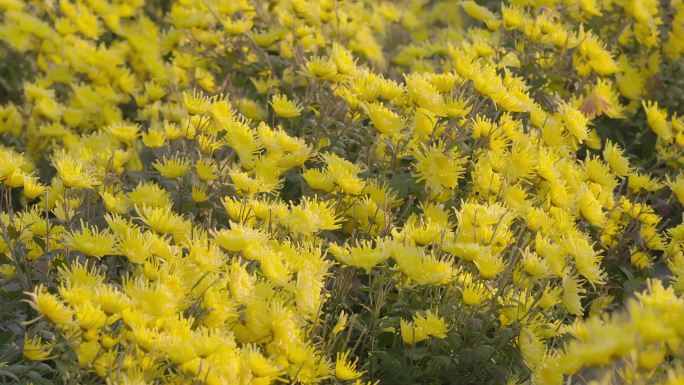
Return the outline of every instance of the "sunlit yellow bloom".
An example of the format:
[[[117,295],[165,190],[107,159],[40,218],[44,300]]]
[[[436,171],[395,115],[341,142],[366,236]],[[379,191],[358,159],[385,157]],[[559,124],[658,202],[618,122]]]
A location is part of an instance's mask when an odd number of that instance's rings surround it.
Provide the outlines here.
[[[164,235],[169,234],[177,238],[184,236],[186,228],[186,225],[182,218],[173,212],[171,210],[170,206],[153,207],[145,206],[140,207],[136,205],[136,209],[141,220],[155,232]]]
[[[310,199],[304,198],[300,205],[294,205],[290,207],[290,212],[283,220],[284,224],[290,228],[296,234],[301,234],[306,235],[315,233],[324,230],[334,230],[340,227],[339,220],[330,203],[317,199]]]
[[[452,148],[447,150],[443,144],[438,144],[437,146],[425,147],[421,150],[415,152],[416,164],[416,175],[418,180],[424,181],[429,190],[440,192],[444,188],[452,189],[456,187],[461,176],[464,170],[465,159],[460,156],[456,148]]]
[[[32,298],[31,306],[33,307],[50,321],[59,326],[63,327],[72,323],[74,315],[73,311],[62,303],[55,295],[45,292],[43,287],[39,285],[35,289],[30,295]]]
[[[165,144],[166,140],[166,134],[164,130],[160,129],[150,129],[142,134],[142,141],[147,147],[152,148],[157,148],[161,147]]]
[[[361,376],[366,371],[357,371],[356,367],[358,362],[358,357],[353,359],[349,359],[350,350],[342,353],[337,353],[337,357],[335,367],[335,376],[338,380],[342,381],[346,381],[355,379]]]
[[[117,242],[114,236],[106,230],[100,230],[96,227],[89,227],[82,223],[82,227],[80,231],[69,233],[65,235],[65,241],[67,246],[90,257],[100,258],[106,255],[110,255],[115,254],[118,250]]]
[[[658,107],[658,102],[642,101],[642,104],[647,116],[648,125],[663,141],[670,142],[673,138],[673,134],[670,122],[668,122],[666,112]]]
[[[107,317],[105,313],[98,307],[96,307],[91,304],[87,302],[81,305],[75,307],[76,323],[83,329],[87,331],[92,330],[96,330],[104,326],[107,321]]]
[[[404,128],[405,124],[402,118],[380,103],[367,104],[367,113],[372,123],[381,134],[394,138],[401,137],[401,130]]]
[[[165,207],[171,205],[171,199],[168,192],[166,190],[155,183],[150,181],[151,182],[142,183],[135,187],[136,188],[127,195],[133,206]]]
[[[273,377],[278,376],[282,372],[282,368],[274,362],[266,357],[264,357],[254,345],[249,344],[245,350],[245,355],[249,368],[255,376],[262,377]]]
[[[105,205],[106,210],[113,213],[120,214],[124,214],[128,211],[128,206],[126,198],[124,194],[120,192],[113,194],[106,192],[101,192],[100,195],[102,198]]]
[[[403,342],[409,345],[413,345],[424,340],[428,338],[427,334],[420,328],[411,322],[401,319],[400,324],[400,330]]]
[[[292,118],[296,117],[300,115],[302,110],[301,106],[294,102],[290,100],[284,95],[280,94],[281,95],[274,95],[271,100],[270,104],[274,111],[277,116],[285,118]]]
[[[337,67],[335,63],[325,58],[319,57],[314,57],[307,62],[306,65],[307,70],[313,75],[318,78],[326,80],[332,79],[337,73]]]
[[[447,337],[446,333],[448,328],[444,319],[431,311],[427,311],[425,315],[419,314],[414,315],[413,320],[414,324],[416,328],[420,328],[426,334],[432,337],[443,339]]]
[[[136,124],[128,123],[118,123],[107,126],[103,130],[118,140],[123,143],[130,143],[138,137],[140,126]]]
[[[27,359],[33,361],[43,361],[49,358],[52,350],[52,346],[48,344],[44,344],[40,337],[34,336],[30,339],[25,339],[23,349],[23,356]]]
[[[23,185],[23,192],[24,196],[30,200],[34,199],[40,196],[45,192],[46,188],[45,186],[37,181],[37,178],[30,176],[26,175],[24,178],[22,185]]]
[[[368,273],[377,265],[389,258],[389,249],[383,246],[382,244],[375,248],[367,241],[356,246],[351,247],[349,253],[336,255],[336,258],[340,261],[346,264],[364,269]]]
[[[194,89],[192,93],[188,92],[183,92],[182,97],[184,106],[191,115],[199,115],[205,113],[209,111],[211,107],[209,100],[209,98],[203,95],[199,92]]]
[[[63,182],[64,186],[74,188],[90,188],[100,183],[84,163],[74,155],[63,151],[53,156],[52,163]]]
[[[176,155],[167,159],[165,156],[160,163],[159,159],[153,164],[154,168],[158,170],[162,176],[171,179],[176,179],[181,177],[190,171],[190,159]]]
[[[504,262],[499,256],[492,253],[485,253],[477,256],[474,261],[482,278],[489,279],[493,278],[500,274],[504,270],[505,266]]]
[[[207,190],[206,186],[202,185],[193,185],[192,187],[191,196],[192,200],[196,203],[201,203],[206,202],[209,198],[207,194]]]
[[[616,144],[607,140],[603,153],[604,160],[610,165],[611,170],[617,175],[622,177],[626,176],[630,173],[631,167],[629,161],[625,156],[622,149]]]
[[[348,316],[346,312],[342,311],[343,312],[340,312],[338,320],[332,330],[332,335],[336,336],[346,328],[348,320]]]
[[[464,1],[461,5],[466,13],[471,17],[483,22],[487,25],[488,28],[492,30],[497,29],[500,24],[500,22],[494,13],[493,13],[485,7],[477,4],[475,1]]]

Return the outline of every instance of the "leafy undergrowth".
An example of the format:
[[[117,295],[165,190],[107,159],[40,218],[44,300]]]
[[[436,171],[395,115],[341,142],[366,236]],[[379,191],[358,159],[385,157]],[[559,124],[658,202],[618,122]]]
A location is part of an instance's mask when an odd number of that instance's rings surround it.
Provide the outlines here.
[[[0,0],[0,301],[0,382],[27,384],[552,384],[684,384],[684,119],[684,5],[681,0],[559,1],[516,0],[508,2],[441,1],[227,0],[80,0],[40,1]]]

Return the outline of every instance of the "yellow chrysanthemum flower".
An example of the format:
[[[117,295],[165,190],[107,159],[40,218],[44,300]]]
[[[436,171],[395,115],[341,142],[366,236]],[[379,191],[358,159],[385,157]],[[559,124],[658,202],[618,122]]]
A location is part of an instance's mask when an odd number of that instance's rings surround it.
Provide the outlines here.
[[[335,376],[338,380],[343,381],[347,381],[356,379],[360,377],[366,371],[357,371],[356,367],[358,362],[358,357],[349,360],[350,350],[342,353],[337,353],[337,357],[335,367]]]
[[[117,253],[118,249],[117,241],[113,234],[109,233],[106,229],[101,231],[94,227],[87,226],[81,221],[81,230],[65,234],[64,238],[66,246],[74,250],[82,253],[87,256],[91,257],[100,258],[107,255],[111,255]]]
[[[40,337],[34,336],[30,339],[26,336],[23,347],[23,356],[27,359],[33,361],[42,361],[46,360],[50,358],[52,347],[50,344],[45,344]]]
[[[302,110],[301,106],[294,102],[288,99],[285,95],[280,94],[278,95],[274,95],[271,99],[270,104],[274,111],[277,116],[285,118],[292,118],[296,117],[300,115]]]
[[[76,188],[90,188],[96,185],[99,185],[99,181],[95,177],[86,164],[75,155],[63,151],[56,154],[52,159],[52,163],[55,168],[65,187]]]
[[[172,156],[174,157],[167,158],[164,156],[161,162],[158,160],[153,164],[154,168],[163,176],[170,179],[176,179],[181,177],[189,172],[191,166],[190,159],[176,155]]]

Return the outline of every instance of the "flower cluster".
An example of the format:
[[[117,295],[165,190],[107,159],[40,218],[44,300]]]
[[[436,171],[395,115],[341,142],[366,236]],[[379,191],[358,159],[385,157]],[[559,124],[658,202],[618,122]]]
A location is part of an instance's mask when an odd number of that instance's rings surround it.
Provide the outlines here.
[[[57,383],[166,384],[472,383],[513,384],[613,383],[670,384],[684,382],[684,226],[684,126],[680,77],[684,61],[684,2],[511,0],[501,4],[459,0],[390,2],[365,0],[41,1],[0,0],[0,50],[7,58],[0,72],[0,154],[0,299],[12,305],[0,310],[0,334],[9,336],[0,377]]]

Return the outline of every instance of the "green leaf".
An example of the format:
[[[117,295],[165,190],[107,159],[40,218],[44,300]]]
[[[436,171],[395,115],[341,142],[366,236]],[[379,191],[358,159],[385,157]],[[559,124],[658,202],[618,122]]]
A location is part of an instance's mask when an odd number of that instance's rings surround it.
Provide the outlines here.
[[[390,179],[388,183],[390,187],[396,191],[401,198],[405,198],[412,192],[416,191],[417,187],[415,182],[413,178],[408,174],[397,174]]]
[[[479,361],[488,361],[490,357],[494,354],[495,350],[492,346],[488,345],[481,345],[483,346],[479,346],[474,349],[474,355],[476,360]]]

